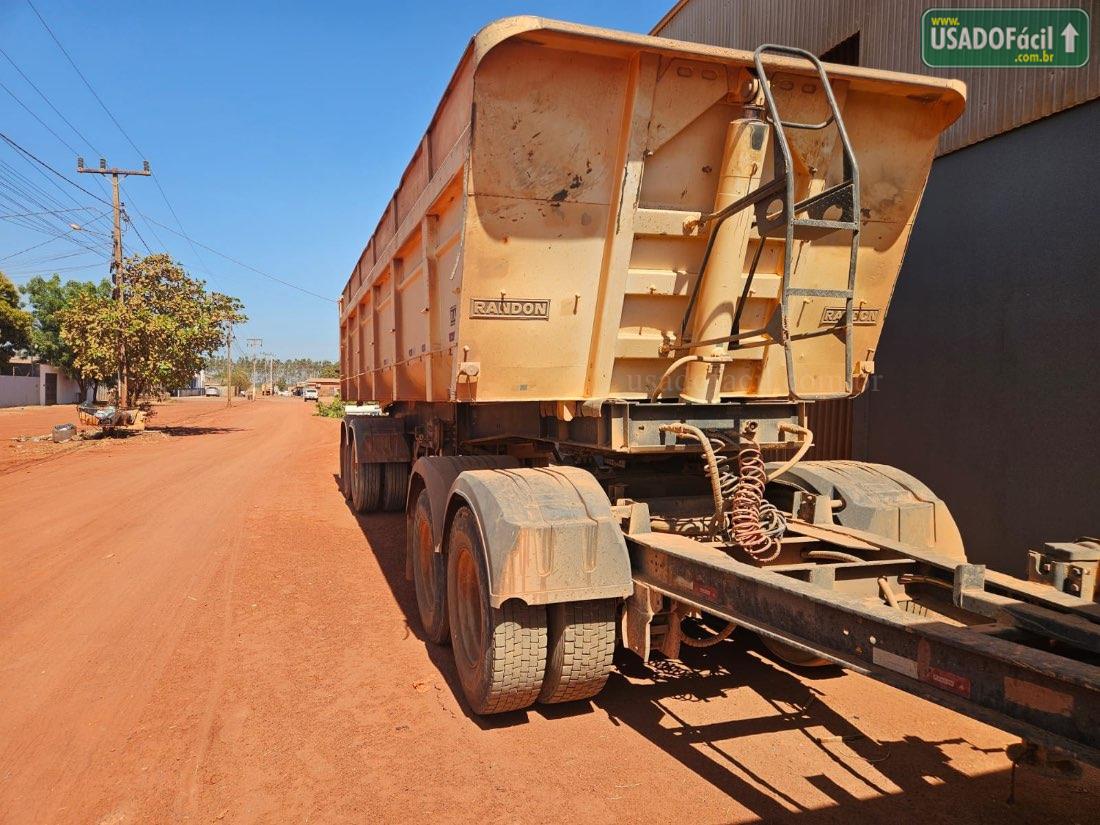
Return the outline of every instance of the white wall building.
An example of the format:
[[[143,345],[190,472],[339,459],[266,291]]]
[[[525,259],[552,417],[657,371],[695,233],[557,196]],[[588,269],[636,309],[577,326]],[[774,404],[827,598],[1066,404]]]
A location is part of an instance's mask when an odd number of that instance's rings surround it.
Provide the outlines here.
[[[80,384],[55,366],[34,361],[30,358],[15,356],[0,376],[0,407],[9,407],[80,403]]]

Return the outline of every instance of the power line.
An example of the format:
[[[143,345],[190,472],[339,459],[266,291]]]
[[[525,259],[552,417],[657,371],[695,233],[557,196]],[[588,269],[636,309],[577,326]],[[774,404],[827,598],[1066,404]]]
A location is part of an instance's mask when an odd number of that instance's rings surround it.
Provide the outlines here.
[[[47,268],[51,274],[59,274],[63,272],[72,272],[96,268],[101,268],[107,261],[106,257],[103,261],[91,264],[77,266],[56,268]],[[29,280],[34,277],[41,275],[42,271],[39,267],[32,271],[28,271],[17,274],[12,274],[6,273],[11,280]]]
[[[90,82],[77,65],[72,57],[31,1],[27,0],[28,4],[89,91],[120,132],[135,151],[143,158],[148,157],[136,144],[96,91]],[[177,213],[158,178],[154,176],[153,181],[176,223],[179,228],[181,236],[185,238],[191,246],[194,253],[201,263],[208,269],[193,241],[187,234]]]
[[[28,106],[10,89],[0,81],[0,87],[11,97],[29,114],[52,135],[75,155],[81,154],[59,135]]]
[[[192,238],[188,235],[148,216],[135,207],[135,211],[147,222],[179,236],[191,243],[239,266],[280,284],[325,301],[335,303],[335,299],[325,296],[302,287],[259,269]],[[0,131],[0,138],[15,149],[58,177],[96,200],[109,206],[113,205],[71,180],[63,174],[21,146],[4,133]]]
[[[9,219],[36,216],[45,215],[52,215],[78,211],[91,211],[95,207],[74,207],[61,209],[19,213],[14,214],[0,215],[0,219]]]
[[[44,241],[26,248],[2,257],[0,257],[0,261],[7,260],[11,258],[40,247],[71,234],[72,233],[80,230],[80,227],[74,226],[64,232],[56,235]]]
[[[66,182],[98,201],[108,206],[114,208],[111,203],[73,181],[23,147],[18,144],[8,136],[0,131],[0,139],[2,139],[21,154],[32,160]]]
[[[46,195],[46,203],[27,190],[19,181],[0,168],[0,200],[6,201],[16,208],[26,210],[28,203],[40,209],[47,205],[58,205],[54,199]],[[58,229],[67,229],[71,224],[63,220],[59,226],[51,223],[44,217],[14,219],[15,223],[27,229],[52,235],[56,234]],[[87,249],[91,248],[83,239],[69,238],[76,245]],[[96,222],[98,218],[94,217],[85,222],[88,227]],[[25,184],[33,189],[38,189],[27,180]]]
[[[129,226],[135,233],[146,250],[147,254],[152,254],[151,249],[130,217],[124,210],[123,212],[123,218]]]
[[[140,155],[145,156],[129,136],[119,122],[111,112],[79,68],[69,53],[62,44],[48,24],[31,1],[27,0],[28,4],[77,74],[104,111],[134,149]]]
[[[95,148],[91,141],[78,130],[52,102],[48,97],[27,75],[1,47],[0,53],[35,91],[58,116],[77,136],[82,141],[98,155],[102,154],[99,150]]]

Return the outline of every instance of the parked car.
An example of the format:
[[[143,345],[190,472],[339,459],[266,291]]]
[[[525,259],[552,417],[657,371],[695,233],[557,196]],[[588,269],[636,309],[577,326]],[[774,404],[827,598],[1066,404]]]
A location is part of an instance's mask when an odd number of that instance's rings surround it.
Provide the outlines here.
[[[209,386],[205,388],[205,395],[208,397],[215,396],[220,396],[220,391],[218,387]]]
[[[318,401],[318,389],[315,387],[305,387],[302,393],[303,399],[305,401]]]

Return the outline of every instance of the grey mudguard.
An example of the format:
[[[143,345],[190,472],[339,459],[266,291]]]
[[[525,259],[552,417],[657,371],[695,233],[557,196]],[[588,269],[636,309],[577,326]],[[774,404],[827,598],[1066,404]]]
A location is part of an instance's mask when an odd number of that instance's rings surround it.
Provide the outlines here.
[[[945,503],[920,481],[911,475],[891,466],[855,461],[834,460],[830,461],[803,461],[782,475],[778,481],[814,491],[830,500],[840,498],[844,506],[834,514],[840,524],[880,535],[884,537],[958,556],[965,554],[960,533]]]
[[[383,416],[350,415],[345,418],[345,426],[354,437],[355,453],[354,460],[358,463],[382,463],[407,462],[411,460],[411,453],[409,443],[404,434],[404,426],[402,420]]]
[[[463,503],[473,511],[480,529],[487,558],[491,603],[495,608],[515,597],[531,605],[625,597],[633,592],[630,564],[624,537],[611,512],[609,499],[591,473],[572,467],[466,470],[455,479],[449,495],[448,519]]]

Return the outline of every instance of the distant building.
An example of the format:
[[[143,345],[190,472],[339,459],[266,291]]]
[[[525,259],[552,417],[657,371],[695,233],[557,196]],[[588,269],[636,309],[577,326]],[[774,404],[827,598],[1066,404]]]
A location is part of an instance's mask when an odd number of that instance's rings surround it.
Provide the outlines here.
[[[0,375],[0,407],[30,406],[81,403],[80,384],[59,368],[39,361],[30,356],[13,356]]]
[[[307,386],[312,386],[318,388],[318,396],[321,398],[327,398],[339,396],[340,384],[340,378],[329,378],[313,377],[292,386],[297,391]]]

